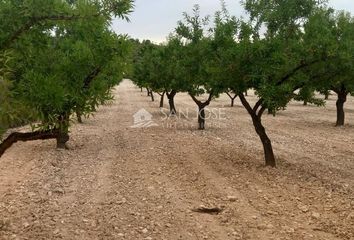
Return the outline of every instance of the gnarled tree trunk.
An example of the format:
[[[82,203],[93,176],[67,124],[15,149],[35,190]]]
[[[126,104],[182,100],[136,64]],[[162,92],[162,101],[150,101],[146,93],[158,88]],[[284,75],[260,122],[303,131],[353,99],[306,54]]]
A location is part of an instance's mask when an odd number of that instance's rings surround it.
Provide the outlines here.
[[[248,102],[243,94],[240,94],[239,96],[242,103],[250,115],[252,119],[253,124],[257,134],[262,142],[264,153],[265,162],[266,166],[276,167],[276,162],[275,158],[271,141],[268,136],[262,123],[261,118],[266,108],[262,107],[262,100],[259,100],[256,104],[254,108],[252,108]]]
[[[78,123],[82,124],[80,123],[83,123],[81,111],[80,113],[80,110],[76,110],[76,114],[78,122]]]
[[[170,115],[175,115],[177,112],[175,106],[174,99],[175,95],[176,97],[177,91],[173,90],[169,93],[170,92],[166,91],[166,95],[169,101],[170,113]]]
[[[150,95],[152,103],[153,102],[155,101],[153,92],[154,91],[150,90]]]
[[[161,95],[160,93],[161,98],[160,99],[160,108],[163,108],[164,106],[164,97],[166,92],[164,91]]]
[[[190,95],[195,103],[198,105],[198,125],[199,125],[198,129],[200,130],[204,130],[205,128],[205,107],[207,107],[210,103],[212,99],[213,95],[212,91],[209,95],[208,100],[204,102],[199,101],[194,95],[190,94]]]
[[[59,117],[59,125],[57,137],[57,148],[60,149],[67,149],[67,145],[66,144],[69,140],[69,133],[68,135],[69,129],[69,117],[70,117],[68,113],[65,113],[60,116]]]
[[[329,99],[329,95],[330,95],[329,91],[324,94],[325,98],[325,100],[328,100]]]
[[[345,116],[344,105],[347,100],[347,98],[348,92],[344,90],[337,92],[338,98],[336,103],[337,113],[337,117],[336,126],[344,126],[345,122]]]
[[[238,95],[236,93],[235,96],[232,96],[230,93],[226,92],[226,93],[229,97],[231,100],[231,107],[234,107],[234,102]]]
[[[253,124],[255,128],[256,132],[260,138],[263,146],[264,154],[266,165],[267,166],[276,167],[276,165],[275,158],[271,141],[266,133],[264,126],[263,126],[260,118],[256,116],[255,116],[253,117],[252,118]]]
[[[29,141],[40,140],[55,139],[58,137],[58,133],[59,133],[57,129],[53,130],[41,131],[39,131],[24,133],[15,132],[10,134],[7,138],[0,143],[0,157],[4,154],[6,150],[10,148],[11,146],[17,142],[22,141],[24,142]]]
[[[198,122],[199,128],[197,129],[201,130],[204,130],[205,128],[205,107],[202,103],[201,105],[198,105],[199,110],[198,113]]]

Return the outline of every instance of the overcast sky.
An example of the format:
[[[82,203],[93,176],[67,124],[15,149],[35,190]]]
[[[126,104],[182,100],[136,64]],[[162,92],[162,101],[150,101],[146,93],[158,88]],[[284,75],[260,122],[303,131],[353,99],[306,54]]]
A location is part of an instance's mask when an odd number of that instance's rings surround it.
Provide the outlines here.
[[[199,4],[201,8],[201,12],[202,16],[208,15],[212,15],[215,11],[220,9],[220,0],[140,0],[136,0],[134,12],[130,16],[131,23],[129,23],[119,20],[114,21],[113,28],[117,33],[124,33],[129,35],[134,38],[145,39],[149,39],[155,42],[161,42],[165,40],[169,33],[173,31],[176,26],[177,21],[182,19],[182,13],[186,11],[189,13],[195,4]],[[349,11],[354,14],[354,0],[329,0],[329,5],[336,9]],[[240,16],[245,14],[238,0],[225,0],[226,3],[231,14],[236,16]]]

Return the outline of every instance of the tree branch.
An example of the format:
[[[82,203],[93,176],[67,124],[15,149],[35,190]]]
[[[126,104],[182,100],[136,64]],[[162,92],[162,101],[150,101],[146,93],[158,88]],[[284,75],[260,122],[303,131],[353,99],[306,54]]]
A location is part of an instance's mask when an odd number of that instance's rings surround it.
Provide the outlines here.
[[[317,59],[310,62],[306,62],[302,61],[298,66],[293,69],[288,73],[280,79],[280,80],[276,85],[278,86],[284,83],[285,82],[299,71],[304,68],[312,65],[321,61]]]
[[[260,119],[261,118],[263,114],[266,109],[266,107],[262,106],[257,115]]]
[[[8,149],[14,144],[19,141],[24,141],[22,142],[29,141],[40,140],[53,139],[57,138],[59,134],[59,132],[56,128],[55,130],[39,131],[24,133],[14,132],[16,133],[11,133],[5,140],[0,143],[0,157],[4,154],[7,149]]]
[[[84,81],[83,89],[87,89],[91,86],[90,85],[95,78],[99,75],[101,71],[101,67],[96,67],[84,80]]]
[[[189,94],[193,100],[197,105],[201,105],[201,101],[198,100],[193,94]]]
[[[30,28],[43,21],[51,21],[49,20],[56,21],[68,21],[72,20],[85,19],[93,17],[97,17],[101,14],[96,14],[94,15],[88,16],[70,15],[72,16],[62,15],[56,15],[48,16],[34,17],[30,18],[29,21],[22,26],[16,31],[6,40],[4,42],[0,48],[0,50],[3,50],[11,46],[11,44],[21,37],[20,36],[30,30]]]
[[[254,112],[257,112],[258,108],[261,106],[264,101],[264,99],[262,98],[258,100],[253,109]]]
[[[209,105],[212,99],[213,95],[214,90],[213,92],[212,90],[209,94],[208,100],[204,103],[207,103]]]
[[[252,108],[245,97],[243,93],[241,93],[240,92],[239,97],[243,105],[251,116],[252,116],[256,115]]]

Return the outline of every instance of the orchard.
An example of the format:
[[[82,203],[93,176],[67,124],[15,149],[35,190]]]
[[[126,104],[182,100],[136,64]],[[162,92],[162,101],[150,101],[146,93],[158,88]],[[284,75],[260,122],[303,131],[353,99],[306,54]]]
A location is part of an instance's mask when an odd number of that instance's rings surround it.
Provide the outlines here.
[[[135,0],[0,0],[0,239],[161,239],[172,240],[218,239],[222,240],[253,239],[354,240],[354,148],[354,8],[351,0],[241,0],[201,1]]]
[[[256,132],[263,145],[266,166],[276,167],[276,162],[271,141],[262,122],[262,116],[266,111],[276,116],[278,111],[285,110],[290,101],[296,100],[323,106],[326,101],[315,97],[315,92],[326,92],[332,91],[338,96],[337,105],[337,119],[336,126],[343,126],[345,122],[344,105],[348,95],[353,94],[354,79],[353,75],[354,45],[354,18],[348,13],[335,11],[316,1],[309,0],[298,3],[294,1],[243,1],[244,7],[250,17],[248,21],[230,15],[224,2],[221,10],[215,13],[214,18],[200,16],[199,5],[195,6],[191,15],[184,13],[184,18],[177,25],[165,44],[158,45],[147,42],[141,43],[136,51],[140,51],[135,61],[133,79],[136,84],[158,92],[166,92],[170,100],[171,115],[176,111],[173,96],[179,92],[187,92],[199,108],[198,126],[201,131],[205,129],[205,109],[212,100],[225,92],[230,97],[232,107],[237,96],[249,114]],[[253,106],[249,103],[245,94],[249,90],[254,90],[259,99]],[[197,97],[207,95],[203,101]],[[233,118],[237,122],[237,115]]]

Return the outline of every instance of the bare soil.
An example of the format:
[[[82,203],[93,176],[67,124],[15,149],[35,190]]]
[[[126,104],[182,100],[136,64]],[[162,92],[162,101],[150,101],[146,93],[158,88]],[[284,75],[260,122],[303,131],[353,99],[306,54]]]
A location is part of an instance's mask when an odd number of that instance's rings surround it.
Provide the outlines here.
[[[272,140],[278,163],[278,169],[264,168],[262,146],[254,130],[249,116],[237,100],[234,108],[229,107],[230,101],[226,95],[212,102],[210,109],[219,114],[218,118],[207,119],[206,131],[198,131],[194,102],[185,94],[177,94],[176,103],[182,118],[163,119],[165,115],[158,108],[159,101],[153,102],[129,81],[125,79],[115,91],[116,99],[112,104],[100,108],[93,118],[87,119],[83,125],[75,124],[72,128],[69,151],[55,150],[55,141],[40,141],[16,144],[0,160],[0,239],[148,239],[167,240],[184,239],[323,239],[354,239],[354,99],[350,98],[346,105],[347,125],[342,128],[335,128],[335,96],[331,96],[326,107],[304,106],[299,102],[290,104],[287,110],[274,117],[270,115],[264,116],[264,123]],[[132,128],[134,115],[141,107],[153,114],[153,122],[159,125],[148,128]],[[219,214],[206,214],[195,210],[214,208],[222,210]],[[252,94],[247,98],[253,103],[256,99]],[[184,116],[189,108],[189,117]]]

